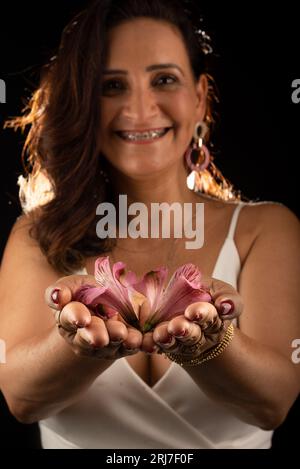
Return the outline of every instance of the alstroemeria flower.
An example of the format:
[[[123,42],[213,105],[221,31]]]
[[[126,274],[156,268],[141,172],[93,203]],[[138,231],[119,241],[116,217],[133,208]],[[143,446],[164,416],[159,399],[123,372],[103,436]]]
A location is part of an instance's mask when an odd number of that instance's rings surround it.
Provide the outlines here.
[[[207,290],[201,285],[201,274],[199,270],[194,264],[188,263],[177,269],[171,278],[165,290],[162,292],[162,285],[167,274],[166,269],[162,268],[153,273],[151,272],[145,275],[141,283],[132,285],[148,298],[151,310],[148,318],[139,318],[144,332],[152,329],[157,324],[163,321],[167,321],[179,315],[182,315],[187,307],[192,303],[201,301],[210,302],[211,297]],[[152,275],[156,272],[156,276]]]
[[[176,270],[165,289],[164,285],[167,275],[167,269],[162,267],[144,274],[143,279],[139,281],[133,272],[125,273],[125,265],[122,261],[115,263],[111,273],[109,257],[96,259],[95,268],[95,279],[99,283],[99,287],[87,285],[82,286],[76,293],[74,300],[82,302],[99,315],[103,317],[109,317],[105,307],[118,312],[127,323],[145,332],[151,330],[160,322],[169,320],[176,316],[181,315],[190,304],[200,301],[211,302],[211,296],[201,283],[201,274],[198,268],[191,263],[184,265]],[[149,307],[146,318],[140,315],[141,305],[147,298]]]
[[[139,305],[141,301],[141,295],[132,288],[130,283],[136,283],[136,278],[135,274],[131,272],[125,273],[125,264],[121,262],[114,263],[112,271],[111,270],[108,256],[96,260],[95,265],[95,280],[99,283],[99,287],[88,285],[83,285],[76,293],[73,300],[81,302],[91,309],[96,314],[102,316],[108,316],[106,307],[102,308],[102,305],[108,307],[112,315],[114,310],[119,313],[126,322],[134,327],[139,328],[139,322],[138,317],[139,309]]]

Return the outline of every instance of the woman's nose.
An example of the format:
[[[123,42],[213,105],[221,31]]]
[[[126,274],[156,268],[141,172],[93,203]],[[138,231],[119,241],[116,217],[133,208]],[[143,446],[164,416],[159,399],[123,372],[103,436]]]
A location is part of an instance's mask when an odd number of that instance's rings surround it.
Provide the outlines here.
[[[129,94],[123,108],[123,115],[126,117],[139,122],[147,122],[150,118],[155,116],[158,108],[158,104],[156,99],[151,90],[140,89],[136,89]]]

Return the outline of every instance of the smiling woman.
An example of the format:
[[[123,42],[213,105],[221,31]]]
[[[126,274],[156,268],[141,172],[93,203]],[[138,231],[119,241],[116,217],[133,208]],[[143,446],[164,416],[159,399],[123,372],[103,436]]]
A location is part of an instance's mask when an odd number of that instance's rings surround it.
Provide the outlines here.
[[[125,10],[122,2],[110,8],[99,2],[92,2],[93,6],[73,20],[65,27],[59,52],[44,69],[41,85],[28,104],[25,115],[7,122],[6,127],[22,128],[31,125],[22,156],[28,155],[28,165],[31,169],[26,179],[20,177],[19,181],[24,212],[31,211],[35,218],[33,232],[51,266],[67,273],[82,266],[85,255],[96,255],[100,250],[107,251],[113,246],[114,240],[99,241],[95,233],[96,207],[101,200],[113,199],[112,188],[115,178],[122,179],[122,174],[138,177],[141,181],[150,174],[158,186],[160,179],[155,178],[161,171],[181,187],[185,187],[186,169],[182,171],[184,163],[181,157],[191,144],[196,121],[208,123],[207,143],[214,123],[213,104],[216,98],[214,82],[209,73],[209,57],[212,51],[209,36],[200,28],[201,16],[193,2],[175,2],[172,9],[162,2],[148,3],[131,1]],[[233,200],[239,197],[230,184],[217,169],[211,156],[210,165],[203,172],[197,188],[206,193]],[[193,24],[186,23],[180,14],[182,10],[189,16],[195,15]],[[71,211],[77,222],[75,228],[68,215]],[[63,225],[57,223],[57,217],[65,220]],[[129,20],[136,17],[134,29]],[[85,35],[84,44],[80,43],[81,34]],[[99,19],[96,23],[92,11]],[[81,55],[82,46],[87,51]],[[111,179],[112,185],[104,184]],[[162,21],[153,21],[154,16]],[[80,83],[84,76],[84,86]]]
[[[300,333],[298,314],[299,296],[299,223],[293,213],[281,204],[244,202],[213,164],[210,148],[215,92],[208,66],[212,50],[211,41],[203,29],[197,1],[163,0],[95,0],[65,28],[58,53],[44,69],[41,82],[24,115],[6,124],[15,127],[30,127],[24,149],[29,161],[27,178],[21,179],[21,197],[25,213],[12,230],[3,259],[0,288],[1,311],[9,311],[9,315],[0,314],[1,335],[7,345],[7,365],[0,368],[2,390],[12,413],[22,422],[40,421],[43,448],[269,448],[273,430],[284,420],[299,391],[299,370],[291,359],[291,345]],[[125,224],[116,202],[121,197],[126,200],[125,212],[132,214],[130,207],[143,206],[148,220],[152,204],[179,208],[205,206],[204,244],[197,249],[186,249],[184,237],[176,239],[175,230],[166,237],[125,237],[120,229],[131,227],[127,216]],[[118,235],[102,240],[97,237],[97,208],[103,204],[116,207]],[[192,174],[192,186],[186,183]]]

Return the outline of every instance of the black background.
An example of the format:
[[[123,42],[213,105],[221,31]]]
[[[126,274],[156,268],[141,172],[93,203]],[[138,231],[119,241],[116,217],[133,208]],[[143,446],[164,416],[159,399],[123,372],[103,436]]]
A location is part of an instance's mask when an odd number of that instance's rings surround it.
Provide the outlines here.
[[[216,163],[228,178],[248,197],[253,199],[281,201],[299,215],[298,192],[299,178],[296,168],[299,157],[299,143],[300,104],[294,104],[291,99],[292,89],[291,84],[294,79],[300,78],[300,31],[297,10],[297,2],[266,3],[256,0],[249,2],[204,2],[203,9],[206,16],[206,22],[214,40],[219,58],[219,64],[215,74],[221,98],[219,110],[220,120],[215,137]],[[86,5],[85,1],[62,1],[1,3],[0,60],[0,78],[5,80],[7,91],[7,104],[0,104],[1,208],[1,254],[11,227],[20,211],[18,202],[16,180],[22,169],[20,156],[23,140],[22,134],[2,129],[4,120],[8,117],[18,115],[23,106],[22,97],[27,97],[38,82],[38,68],[55,52],[63,26],[80,7]],[[10,415],[4,402],[0,400],[0,446],[34,448],[39,446],[37,427],[20,425]],[[299,404],[295,403],[285,423],[274,433],[273,448],[292,447],[296,445],[296,433],[293,428],[299,415]]]

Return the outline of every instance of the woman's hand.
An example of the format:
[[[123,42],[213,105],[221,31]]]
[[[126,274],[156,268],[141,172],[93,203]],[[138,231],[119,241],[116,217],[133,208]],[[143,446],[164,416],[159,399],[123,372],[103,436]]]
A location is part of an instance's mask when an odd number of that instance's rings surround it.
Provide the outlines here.
[[[182,354],[183,358],[195,358],[199,356],[204,352],[218,344],[223,338],[231,319],[237,317],[241,314],[243,306],[242,300],[240,296],[232,286],[224,282],[210,278],[204,280],[205,284],[209,288],[213,303],[203,302],[194,303],[188,306],[183,315],[178,316],[169,321],[158,324],[154,330],[144,335],[141,349],[146,351],[152,348],[156,345],[159,346],[160,352],[164,352]]]
[[[82,356],[91,356],[111,360],[130,355],[139,351],[142,341],[142,333],[136,329],[127,325],[118,314],[115,314],[108,319],[103,319],[95,315],[83,304],[72,300],[74,294],[79,287],[85,284],[97,285],[93,276],[81,275],[72,275],[62,278],[46,289],[45,296],[46,302],[53,310],[59,334],[66,340],[73,350],[75,354]]]

